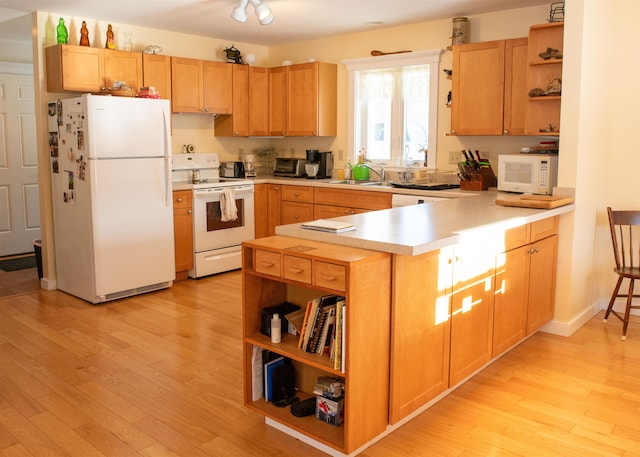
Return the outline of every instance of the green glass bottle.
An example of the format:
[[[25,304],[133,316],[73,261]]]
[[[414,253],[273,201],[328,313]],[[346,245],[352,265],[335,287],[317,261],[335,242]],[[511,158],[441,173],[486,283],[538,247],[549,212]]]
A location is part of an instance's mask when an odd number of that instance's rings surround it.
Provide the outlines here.
[[[57,43],[60,44],[67,44],[68,42],[68,32],[66,27],[64,23],[64,19],[60,17],[59,22],[59,23],[56,29],[57,35]]]

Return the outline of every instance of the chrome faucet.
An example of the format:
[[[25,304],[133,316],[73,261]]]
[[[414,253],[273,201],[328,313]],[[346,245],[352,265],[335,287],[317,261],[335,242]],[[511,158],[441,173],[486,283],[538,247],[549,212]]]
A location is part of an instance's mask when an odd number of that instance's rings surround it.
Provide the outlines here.
[[[385,169],[382,165],[378,164],[374,164],[377,165],[380,169],[380,171],[377,170],[370,165],[370,162],[364,162],[366,163],[361,163],[370,170],[374,172],[379,177],[381,182],[385,181]]]

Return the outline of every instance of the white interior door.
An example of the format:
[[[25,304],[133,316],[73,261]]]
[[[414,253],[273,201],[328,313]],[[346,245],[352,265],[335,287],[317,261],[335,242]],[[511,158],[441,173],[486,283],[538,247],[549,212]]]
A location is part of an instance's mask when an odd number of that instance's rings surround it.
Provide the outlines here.
[[[32,240],[40,238],[39,190],[37,170],[37,157],[33,76],[26,74],[16,74],[0,73],[0,256],[11,255],[33,251]]]

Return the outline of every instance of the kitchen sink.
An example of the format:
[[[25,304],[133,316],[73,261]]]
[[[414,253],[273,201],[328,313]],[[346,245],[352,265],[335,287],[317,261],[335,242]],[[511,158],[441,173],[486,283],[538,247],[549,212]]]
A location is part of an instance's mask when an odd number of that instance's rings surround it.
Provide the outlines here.
[[[392,185],[388,182],[375,181],[345,180],[333,180],[326,182],[329,184],[341,184],[346,185],[367,186],[388,186]]]

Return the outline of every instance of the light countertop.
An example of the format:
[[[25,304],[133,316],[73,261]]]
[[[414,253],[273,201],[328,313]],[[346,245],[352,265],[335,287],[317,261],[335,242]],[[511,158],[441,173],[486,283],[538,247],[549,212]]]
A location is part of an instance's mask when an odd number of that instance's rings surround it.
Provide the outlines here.
[[[334,218],[335,220],[346,221],[356,225],[356,230],[336,234],[304,229],[298,224],[285,225],[276,227],[276,234],[367,249],[406,255],[417,255],[476,238],[481,239],[490,234],[500,231],[573,211],[576,205],[572,204],[552,209],[534,209],[502,206],[495,203],[496,197],[510,194],[490,190],[490,191],[466,193],[467,198],[453,198],[437,202],[400,207]],[[430,192],[440,196],[446,196],[444,191]]]

